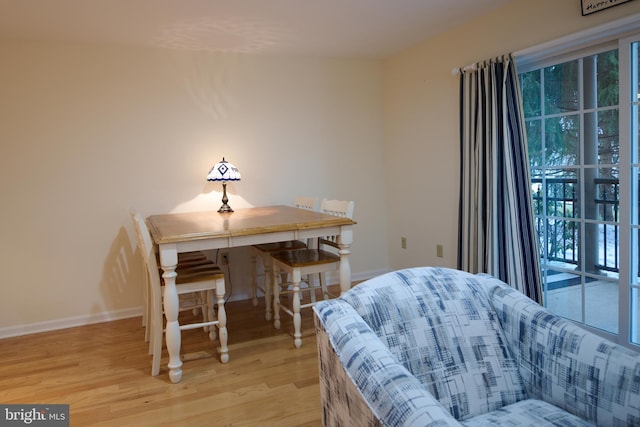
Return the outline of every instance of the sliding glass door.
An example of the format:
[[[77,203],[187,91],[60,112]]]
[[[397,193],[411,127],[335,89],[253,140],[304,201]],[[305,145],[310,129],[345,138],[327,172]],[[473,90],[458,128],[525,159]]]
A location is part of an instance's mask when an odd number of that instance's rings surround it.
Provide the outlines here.
[[[638,63],[639,39],[624,39],[586,51],[570,54],[522,72],[521,78],[532,182],[532,191],[544,282],[544,304],[552,311],[627,345],[640,344],[640,284],[638,280],[638,242],[639,234],[638,209],[638,130],[639,126],[638,105],[640,93]]]

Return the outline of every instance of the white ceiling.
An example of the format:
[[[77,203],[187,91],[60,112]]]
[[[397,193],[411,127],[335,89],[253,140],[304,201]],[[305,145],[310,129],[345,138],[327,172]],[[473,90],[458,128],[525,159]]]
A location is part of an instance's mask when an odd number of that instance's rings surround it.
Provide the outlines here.
[[[0,0],[0,38],[153,46],[221,52],[232,52],[374,58],[383,58],[415,45],[431,36],[484,14],[514,0]]]

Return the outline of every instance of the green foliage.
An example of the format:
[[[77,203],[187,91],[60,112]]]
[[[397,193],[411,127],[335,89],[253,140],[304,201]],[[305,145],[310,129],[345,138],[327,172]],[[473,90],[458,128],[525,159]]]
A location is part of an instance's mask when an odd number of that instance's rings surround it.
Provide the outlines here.
[[[579,163],[580,128],[582,117],[580,113],[581,104],[586,108],[597,108],[616,107],[619,101],[618,66],[618,53],[616,49],[589,57],[575,60],[520,74],[524,114],[526,121],[530,160],[532,168],[574,165]],[[618,109],[598,110],[597,125],[598,155],[599,163],[617,163],[619,142]],[[596,96],[595,100],[581,99],[581,92],[588,94],[588,90],[580,91],[580,66],[588,74],[588,66],[595,63],[595,72]],[[584,81],[593,82],[585,76]]]

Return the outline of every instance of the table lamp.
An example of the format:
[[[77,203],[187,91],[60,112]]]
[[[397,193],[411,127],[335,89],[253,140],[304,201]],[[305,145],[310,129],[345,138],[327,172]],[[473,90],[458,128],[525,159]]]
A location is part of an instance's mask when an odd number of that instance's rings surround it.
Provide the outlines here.
[[[241,175],[238,169],[232,164],[226,161],[223,156],[223,160],[215,164],[211,169],[207,177],[207,181],[222,181],[223,189],[222,205],[218,211],[219,212],[234,212],[228,204],[228,198],[226,192],[226,181],[241,181]]]

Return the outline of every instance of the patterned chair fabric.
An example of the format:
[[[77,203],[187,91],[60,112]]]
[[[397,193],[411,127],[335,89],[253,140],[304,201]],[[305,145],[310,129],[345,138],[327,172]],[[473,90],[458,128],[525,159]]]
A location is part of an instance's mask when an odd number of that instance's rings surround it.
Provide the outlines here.
[[[337,299],[320,302],[314,307],[320,363],[320,380],[324,425],[363,425],[410,426],[479,425],[563,425],[570,426],[609,425],[613,426],[640,425],[640,355],[594,335],[550,313],[514,289],[488,275],[474,275],[451,269],[424,267],[392,272],[364,282]]]

